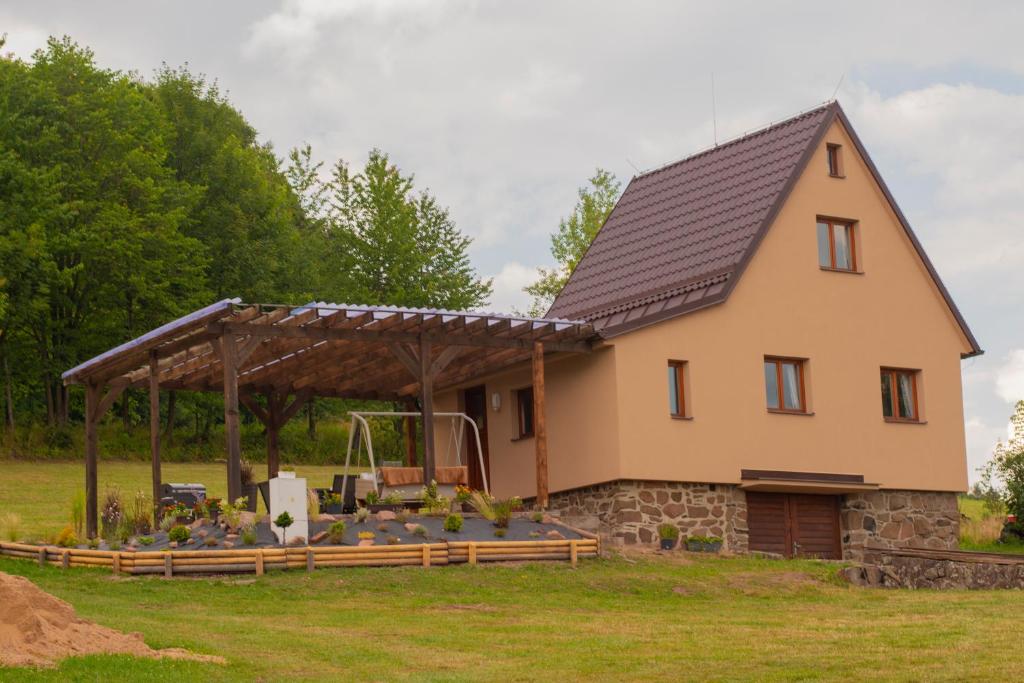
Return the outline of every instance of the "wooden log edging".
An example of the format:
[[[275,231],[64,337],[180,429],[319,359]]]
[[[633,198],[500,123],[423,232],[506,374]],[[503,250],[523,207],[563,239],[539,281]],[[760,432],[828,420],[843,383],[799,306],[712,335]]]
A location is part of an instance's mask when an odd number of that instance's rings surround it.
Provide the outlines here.
[[[260,575],[273,569],[314,571],[321,568],[342,567],[419,566],[423,568],[466,563],[536,560],[569,562],[575,567],[579,559],[599,557],[599,540],[595,538],[524,541],[468,541],[397,545],[261,548],[212,550],[112,551],[70,548],[7,542],[0,542],[0,556],[33,560],[40,564],[66,568],[109,568],[113,574],[140,575],[151,574],[169,577],[178,574],[204,574],[249,573]]]

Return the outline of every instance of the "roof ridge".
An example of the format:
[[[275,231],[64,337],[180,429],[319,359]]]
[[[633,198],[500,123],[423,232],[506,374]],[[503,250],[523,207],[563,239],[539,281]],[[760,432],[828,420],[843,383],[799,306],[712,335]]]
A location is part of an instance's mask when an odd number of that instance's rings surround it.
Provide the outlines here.
[[[638,173],[635,178],[643,178],[664,171],[676,166],[705,156],[711,153],[772,131],[780,127],[784,126],[833,106],[837,104],[838,100],[832,99],[810,108],[802,110],[782,120],[768,124],[752,130],[747,131],[724,141],[699,150],[681,158]]]

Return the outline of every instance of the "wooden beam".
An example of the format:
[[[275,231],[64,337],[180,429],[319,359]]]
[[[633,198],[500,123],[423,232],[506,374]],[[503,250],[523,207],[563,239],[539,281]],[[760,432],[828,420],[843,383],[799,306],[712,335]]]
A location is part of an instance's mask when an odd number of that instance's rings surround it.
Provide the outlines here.
[[[85,470],[86,510],[86,535],[90,538],[96,538],[98,530],[97,464],[98,459],[97,416],[97,410],[100,399],[100,385],[88,383],[85,386]]]
[[[110,408],[113,404],[122,394],[128,387],[127,381],[118,381],[112,383],[106,394],[100,399],[94,407],[95,411],[95,420],[99,420]]]
[[[389,343],[388,347],[391,352],[408,370],[414,377],[420,376],[421,366],[420,361],[416,354],[402,344],[397,343]]]
[[[281,426],[292,418],[314,395],[313,390],[304,390],[297,393],[292,402],[285,407],[283,405],[283,396],[282,401],[281,417],[282,421],[279,426]]]
[[[338,339],[356,341],[376,341],[406,343],[418,343],[421,338],[441,346],[469,346],[530,349],[534,343],[542,343],[548,351],[556,351],[586,353],[591,351],[591,344],[587,341],[548,341],[515,337],[495,337],[485,333],[473,334],[462,333],[454,334],[437,332],[420,335],[413,331],[396,331],[385,329],[340,329],[329,327],[289,327],[273,325],[252,325],[241,323],[211,323],[207,329],[212,332],[240,334],[251,334],[269,337],[292,337],[319,340]],[[466,330],[476,329],[476,322],[466,325]],[[481,325],[479,331],[486,330],[486,325]]]
[[[266,409],[259,405],[252,394],[248,393],[239,393],[239,401],[251,412],[255,415],[260,422],[266,427],[269,423],[270,417]]]
[[[421,374],[420,379],[424,445],[424,457],[423,461],[424,479],[424,484],[427,484],[435,478],[435,451],[433,413],[433,379],[430,372],[432,351],[432,342],[424,337],[420,342],[419,356],[421,363]]]
[[[162,478],[161,469],[160,440],[159,358],[157,351],[150,351],[149,362],[150,371],[149,378],[149,407],[152,489],[152,500],[154,512],[154,529],[160,523],[159,510]]]
[[[436,378],[454,359],[465,351],[465,347],[450,346],[443,349],[436,359],[431,363],[430,372],[432,378]]]
[[[538,342],[534,344],[532,361],[533,379],[533,405],[534,413],[533,418],[537,488],[537,505],[542,509],[546,509],[548,505],[548,462],[545,402],[544,345]]]
[[[235,334],[229,333],[221,336],[221,354],[223,370],[223,387],[225,418],[225,430],[227,456],[228,500],[233,501],[242,496],[241,481],[241,464],[238,381],[236,364],[237,354]]]

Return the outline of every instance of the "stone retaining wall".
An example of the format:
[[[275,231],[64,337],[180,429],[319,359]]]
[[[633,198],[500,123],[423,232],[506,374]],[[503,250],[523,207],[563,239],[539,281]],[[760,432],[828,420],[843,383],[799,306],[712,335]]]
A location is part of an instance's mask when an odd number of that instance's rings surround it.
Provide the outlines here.
[[[739,487],[729,484],[620,480],[551,494],[549,504],[567,523],[599,534],[610,543],[631,544],[652,544],[657,542],[657,525],[666,522],[676,524],[683,535],[718,536],[724,539],[723,549],[738,553],[748,552],[746,493]],[[860,561],[870,549],[901,548],[956,549],[958,540],[959,514],[955,492],[872,491],[842,496],[840,519],[844,559]]]
[[[860,560],[872,549],[916,548],[938,550],[957,550],[960,517],[956,494],[951,492],[930,492],[882,490],[844,495],[841,505],[841,527],[845,559]]]
[[[904,549],[867,553],[865,565],[843,568],[842,575],[854,584],[875,587],[930,589],[967,589],[1024,588],[1024,556],[1017,556],[959,551],[932,551]]]

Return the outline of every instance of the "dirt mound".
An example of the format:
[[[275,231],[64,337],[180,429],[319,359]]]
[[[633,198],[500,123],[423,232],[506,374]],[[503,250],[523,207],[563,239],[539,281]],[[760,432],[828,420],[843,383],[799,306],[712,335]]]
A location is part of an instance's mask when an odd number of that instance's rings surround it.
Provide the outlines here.
[[[146,645],[140,633],[128,634],[93,623],[78,617],[71,605],[43,591],[25,578],[0,572],[0,665],[13,666],[52,666],[65,657],[90,654],[127,654],[135,656],[156,658],[165,657],[224,663],[224,658],[194,654],[180,649],[155,650]]]

